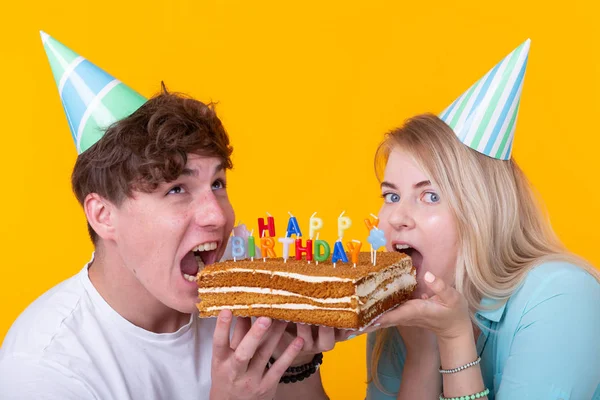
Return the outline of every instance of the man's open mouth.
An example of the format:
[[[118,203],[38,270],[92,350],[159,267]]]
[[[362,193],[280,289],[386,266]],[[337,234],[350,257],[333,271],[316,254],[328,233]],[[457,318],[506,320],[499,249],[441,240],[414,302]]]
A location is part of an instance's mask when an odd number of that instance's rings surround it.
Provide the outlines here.
[[[217,250],[219,246],[219,242],[213,241],[211,242],[207,242],[196,245],[182,260],[180,265],[183,277],[190,282],[196,282],[198,278],[198,274],[205,266],[216,262],[217,254]]]

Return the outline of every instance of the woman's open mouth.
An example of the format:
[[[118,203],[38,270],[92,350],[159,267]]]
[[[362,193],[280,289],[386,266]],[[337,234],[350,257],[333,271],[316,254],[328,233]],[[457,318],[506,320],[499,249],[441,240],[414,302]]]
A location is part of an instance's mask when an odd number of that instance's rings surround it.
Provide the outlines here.
[[[418,269],[421,267],[423,260],[423,256],[418,250],[411,246],[407,244],[395,244],[394,249],[399,252],[406,254],[411,257],[413,266]]]

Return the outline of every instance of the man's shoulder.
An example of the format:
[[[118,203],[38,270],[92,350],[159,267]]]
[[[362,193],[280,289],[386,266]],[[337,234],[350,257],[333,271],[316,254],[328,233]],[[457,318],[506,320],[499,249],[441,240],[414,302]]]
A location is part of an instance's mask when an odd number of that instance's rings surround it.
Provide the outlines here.
[[[85,271],[81,272],[61,282],[44,293],[29,305],[18,317],[8,331],[0,350],[0,361],[4,358],[16,353],[33,356],[44,352],[56,337],[68,330],[68,325],[73,322],[73,318],[80,309],[82,300],[85,295],[85,289],[81,281],[81,274]]]

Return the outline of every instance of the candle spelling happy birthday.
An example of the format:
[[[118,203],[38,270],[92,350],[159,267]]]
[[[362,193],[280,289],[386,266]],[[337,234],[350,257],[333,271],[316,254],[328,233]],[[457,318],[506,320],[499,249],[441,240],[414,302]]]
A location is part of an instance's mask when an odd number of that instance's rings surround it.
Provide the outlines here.
[[[298,261],[305,259],[309,264],[314,260],[318,264],[325,261],[331,256],[331,261],[334,267],[339,263],[347,263],[351,261],[354,267],[358,264],[360,251],[362,246],[361,241],[353,239],[346,241],[347,253],[343,246],[345,233],[352,225],[352,221],[343,211],[337,219],[337,239],[334,243],[332,248],[326,240],[319,239],[320,231],[324,225],[323,220],[316,216],[316,212],[312,214],[309,220],[309,234],[308,239],[304,240],[300,226],[296,217],[290,211],[285,237],[276,238],[275,221],[272,215],[267,212],[267,218],[258,218],[258,227],[261,255],[265,263],[267,258],[273,258],[277,257],[274,247],[276,242],[282,243],[282,257],[285,263],[290,257],[290,245],[294,245],[295,254],[294,259]],[[230,239],[233,259],[235,261],[248,257],[253,261],[256,254],[253,234],[254,230],[249,233],[244,224],[236,226]],[[376,253],[380,247],[384,246],[386,242],[383,232],[377,228],[379,220],[372,214],[370,215],[376,220],[365,219],[365,223],[369,231],[368,242],[371,246],[371,262],[376,265]],[[351,260],[347,259],[349,254]]]

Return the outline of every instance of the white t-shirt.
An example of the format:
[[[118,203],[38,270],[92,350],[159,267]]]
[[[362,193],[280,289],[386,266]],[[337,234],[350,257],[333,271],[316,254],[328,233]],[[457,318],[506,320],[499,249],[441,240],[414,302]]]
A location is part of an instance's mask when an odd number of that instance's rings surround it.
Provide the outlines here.
[[[208,399],[211,381],[212,337],[216,319],[199,319],[194,313],[189,322],[175,333],[159,334],[147,331],[130,323],[109,306],[91,283],[86,265],[81,272],[51,289],[31,304],[18,318],[9,331],[0,350],[0,398],[4,400],[13,399],[59,399],[63,400],[112,399],[166,399],[170,400],[189,399],[197,400]]]

